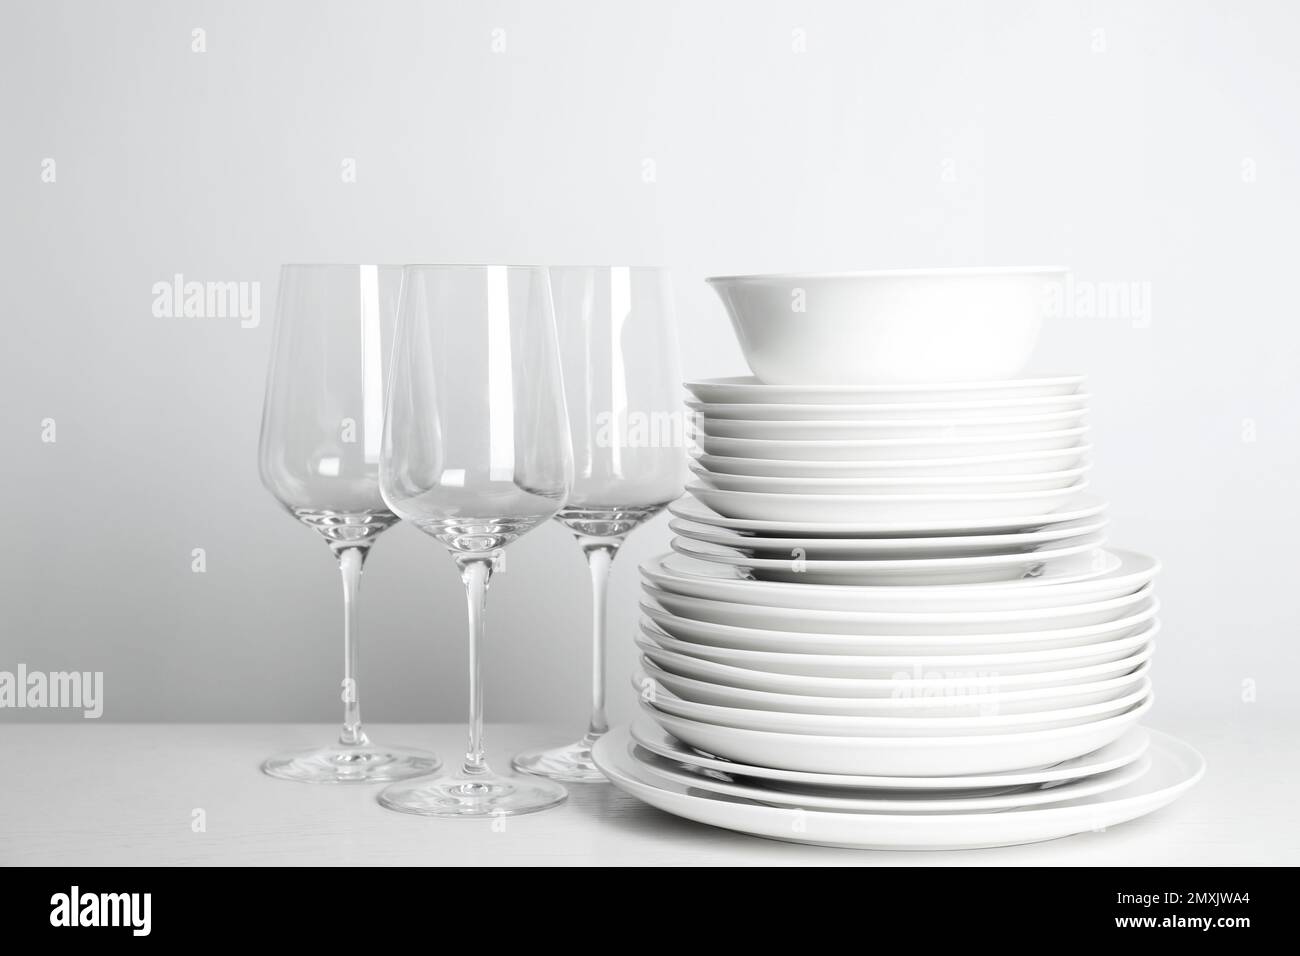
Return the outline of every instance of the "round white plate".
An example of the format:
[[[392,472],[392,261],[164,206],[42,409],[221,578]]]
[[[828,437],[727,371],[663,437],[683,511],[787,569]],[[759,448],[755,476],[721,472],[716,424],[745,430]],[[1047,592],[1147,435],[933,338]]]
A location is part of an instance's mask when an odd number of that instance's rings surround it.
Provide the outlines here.
[[[977,813],[1058,804],[1104,793],[1133,783],[1150,769],[1150,758],[1145,755],[1123,768],[1051,786],[989,794],[978,791],[972,794],[894,791],[875,796],[858,795],[841,791],[765,785],[713,771],[693,769],[658,756],[635,742],[625,727],[617,731],[625,736],[630,755],[651,778],[768,805],[853,813]]]
[[[896,736],[876,737],[776,733],[728,727],[691,720],[643,708],[664,729],[687,744],[714,755],[772,767],[822,773],[918,776],[950,776],[960,774],[991,773],[1036,767],[1086,754],[1115,740],[1140,719],[1152,705],[1149,698],[1127,712],[1101,720],[1062,728],[1021,733],[935,737]]]
[[[1035,435],[1082,427],[1087,414],[1086,408],[1048,414],[1001,418],[936,420],[931,422],[910,420],[823,421],[809,420],[756,420],[716,419],[698,413],[695,418],[695,426],[701,435],[724,438],[743,438],[776,441],[854,441],[916,439],[941,440]]]
[[[1005,611],[943,611],[924,613],[900,611],[825,611],[803,608],[779,608],[680,595],[643,583],[643,591],[662,608],[680,617],[698,621],[778,631],[856,635],[922,635],[999,634],[1080,627],[1110,622],[1134,612],[1139,604],[1152,594],[1151,585],[1113,599],[1063,607]]]
[[[1205,761],[1197,751],[1169,735],[1149,730],[1151,768],[1135,782],[1115,790],[1058,805],[989,812],[938,814],[869,814],[773,807],[652,777],[632,756],[625,734],[606,734],[593,749],[596,763],[616,786],[652,806],[687,819],[758,836],[792,842],[856,848],[899,849],[948,849],[1000,846],[1038,842],[1117,825],[1163,808],[1196,783],[1204,773]]]
[[[858,478],[802,478],[714,474],[695,461],[689,467],[698,481],[709,487],[731,491],[805,495],[845,494],[850,495],[999,494],[1057,490],[1069,487],[1084,479],[1091,466],[1087,465],[1047,473],[1006,476],[978,476],[898,478],[894,477]]]
[[[1084,442],[1088,427],[1078,427],[1059,431],[989,437],[852,440],[798,440],[780,441],[744,438],[700,437],[695,442],[704,454],[745,458],[816,462],[831,461],[903,461],[1005,455],[1035,451],[1051,451],[1069,448]]]
[[[669,529],[684,538],[725,547],[762,557],[790,557],[796,548],[801,550],[806,558],[820,560],[886,560],[950,558],[983,555],[1002,555],[1031,552],[1041,547],[1069,541],[1099,532],[1107,525],[1108,519],[1101,516],[1051,526],[1042,530],[994,535],[965,535],[929,538],[781,538],[744,534],[683,519],[671,519]]]
[[[699,401],[716,403],[881,404],[953,402],[960,403],[996,400],[1019,400],[1076,394],[1081,391],[1086,379],[1080,375],[986,382],[867,386],[782,386],[761,384],[754,376],[715,378],[688,382],[684,385]]]
[[[643,657],[643,684],[636,688],[643,698],[654,692],[655,684],[661,685],[683,701],[788,714],[811,714],[866,717],[895,716],[976,716],[988,714],[1024,714],[1066,709],[1111,701],[1132,692],[1149,675],[1149,663],[1117,677],[1059,688],[1042,688],[1002,693],[962,695],[925,694],[861,699],[782,694],[733,687],[681,676],[665,670]]]
[[[1043,473],[1076,467],[1085,461],[1092,448],[1091,444],[1077,444],[1063,449],[998,455],[921,460],[842,461],[815,461],[766,459],[700,454],[694,460],[703,468],[714,474],[784,477],[837,478],[913,477],[1008,476]]]
[[[807,558],[801,551],[792,549],[785,558],[755,558],[718,546],[674,537],[670,543],[674,550],[690,558],[750,571],[755,579],[765,581],[852,586],[931,586],[1011,581],[1050,574],[1055,581],[1078,580],[1102,574],[1119,567],[1120,559],[1102,548],[1104,535],[1094,535],[1046,546],[1039,551],[1019,554],[920,559],[876,560],[823,560]]]
[[[736,531],[778,536],[841,538],[954,536],[982,533],[1006,533],[1036,530],[1101,514],[1106,508],[1106,501],[1098,496],[1084,494],[1070,506],[1053,512],[1037,511],[999,518],[975,518],[932,521],[902,521],[894,520],[859,522],[840,519],[817,522],[775,521],[724,517],[688,495],[668,505],[671,515],[700,523]]]
[[[1115,549],[1121,565],[1094,578],[1060,583],[1049,572],[1036,578],[1004,582],[948,586],[853,586],[751,581],[735,569],[669,553],[647,559],[640,567],[643,580],[661,589],[686,596],[771,608],[852,611],[891,611],[925,613],[943,611],[1020,611],[1095,603],[1134,593],[1154,578],[1160,564],[1150,556],[1132,551]]]
[[[962,676],[947,676],[945,671],[914,671],[903,676],[891,675],[885,678],[846,678],[788,675],[727,665],[652,647],[644,653],[654,664],[672,673],[711,683],[746,689],[801,696],[854,698],[953,697],[998,694],[1024,690],[1055,688],[1094,682],[1128,674],[1151,658],[1155,646],[1153,642],[1142,646],[1132,656],[1104,663],[1031,673],[992,675],[959,672]]]
[[[1025,417],[1086,408],[1091,395],[1083,391],[1069,395],[1036,398],[959,402],[911,402],[890,404],[718,403],[687,401],[686,405],[695,413],[717,420],[772,421],[894,421],[899,420],[922,421]]]
[[[680,699],[643,674],[633,675],[634,688],[641,680],[651,680],[650,691],[641,698],[641,702],[657,714],[665,714],[723,727],[796,735],[879,738],[906,737],[923,738],[1023,733],[1067,727],[1098,721],[1125,711],[1147,698],[1151,688],[1150,681],[1144,678],[1137,688],[1118,698],[1059,710],[1009,714],[918,716],[834,715],[778,712],[699,703]]]
[[[1044,767],[996,774],[942,776],[934,777],[823,774],[770,768],[724,760],[689,747],[646,717],[638,717],[629,728],[632,739],[650,752],[685,765],[783,785],[828,788],[898,790],[933,793],[968,793],[972,791],[1040,785],[1080,779],[1131,765],[1147,752],[1149,741],[1148,731],[1140,726],[1134,727],[1109,744],[1087,754]]]
[[[1136,632],[1156,615],[1160,603],[1153,597],[1148,597],[1130,608],[1130,612],[1113,620],[1087,626],[1002,633],[920,634],[843,634],[787,631],[722,624],[681,617],[647,601],[640,602],[640,610],[662,631],[684,642],[716,647],[784,653],[859,655],[998,653],[1019,650],[1036,650],[1092,644],[1124,637]]]
[[[689,643],[675,639],[643,620],[634,643],[657,663],[663,652],[748,670],[790,676],[835,678],[906,679],[913,673],[938,673],[951,677],[964,676],[975,678],[1038,673],[1106,663],[1129,657],[1154,637],[1159,628],[1159,620],[1152,620],[1136,634],[1100,643],[1033,651],[1017,651],[989,654],[856,656],[845,655],[785,653],[724,648]]]
[[[699,483],[688,484],[685,490],[713,510],[728,517],[754,520],[831,523],[836,522],[924,522],[1000,518],[1034,512],[1050,512],[1067,507],[1087,486],[1087,481],[1079,481],[1066,488],[1043,491],[1024,491],[996,494],[971,493],[897,494],[788,494],[722,490]]]

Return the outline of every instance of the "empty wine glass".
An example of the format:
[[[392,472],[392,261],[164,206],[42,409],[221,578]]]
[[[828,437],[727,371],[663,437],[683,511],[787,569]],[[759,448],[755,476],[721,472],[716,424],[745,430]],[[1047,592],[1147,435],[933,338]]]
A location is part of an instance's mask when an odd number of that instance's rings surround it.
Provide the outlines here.
[[[525,813],[559,804],[567,796],[562,786],[535,778],[497,775],[490,770],[484,755],[481,661],[486,591],[503,549],[556,514],[571,489],[573,468],[548,276],[544,268],[505,266],[407,266],[404,273],[382,448],[381,490],[391,510],[445,545],[459,568],[467,593],[470,648],[469,742],[459,771],[395,783],[380,793],[379,802],[388,809],[431,816],[478,817]]]
[[[619,267],[558,267],[550,269],[575,465],[574,489],[556,518],[573,533],[588,563],[592,588],[591,710],[587,733],[578,741],[558,748],[531,751],[515,757],[514,766],[521,771],[569,782],[603,781],[605,777],[592,761],[591,747],[608,728],[605,709],[606,590],[611,563],[628,534],[682,494],[686,462],[678,347],[669,273],[662,269]]]
[[[286,265],[281,268],[273,349],[268,375],[259,450],[260,473],[263,483],[294,517],[321,534],[339,562],[344,591],[344,725],[337,745],[274,757],[262,764],[266,774],[285,779],[323,783],[359,783],[392,781],[437,770],[438,760],[430,754],[372,744],[362,729],[357,684],[358,646],[358,591],[364,563],[375,538],[399,520],[385,505],[379,491],[379,459],[385,362],[392,334],[401,275],[400,268],[372,265]]]

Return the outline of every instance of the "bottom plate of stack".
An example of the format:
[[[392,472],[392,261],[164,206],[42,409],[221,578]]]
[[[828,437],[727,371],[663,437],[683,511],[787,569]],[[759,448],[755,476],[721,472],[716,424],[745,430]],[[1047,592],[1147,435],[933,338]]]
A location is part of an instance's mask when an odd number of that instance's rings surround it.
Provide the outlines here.
[[[829,775],[775,771],[732,763],[693,749],[649,722],[616,729],[595,744],[594,761],[616,786],[652,806],[684,818],[761,837],[797,843],[867,849],[964,849],[1034,843],[1101,829],[1131,820],[1166,806],[1199,780],[1206,766],[1200,753],[1172,736],[1138,727],[1099,751],[1053,766],[1012,773],[918,778],[915,788],[899,777],[862,778],[855,786]]]

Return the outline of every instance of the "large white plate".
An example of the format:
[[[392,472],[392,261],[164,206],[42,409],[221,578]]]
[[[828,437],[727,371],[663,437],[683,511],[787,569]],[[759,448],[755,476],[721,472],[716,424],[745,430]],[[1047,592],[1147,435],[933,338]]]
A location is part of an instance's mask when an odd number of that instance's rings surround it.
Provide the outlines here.
[[[989,437],[970,437],[860,440],[803,440],[779,441],[758,439],[700,436],[696,443],[704,454],[746,458],[817,462],[830,461],[879,461],[978,457],[1066,449],[1084,442],[1089,429],[1085,426],[1057,431]]]
[[[1052,512],[1033,512],[998,518],[979,518],[934,521],[898,520],[859,522],[840,519],[818,522],[772,521],[725,517],[688,496],[671,503],[667,508],[674,516],[704,524],[736,531],[778,536],[841,538],[958,536],[966,534],[1005,533],[1036,530],[1101,514],[1106,508],[1106,501],[1098,496],[1085,494],[1069,507]]]
[[[787,734],[876,738],[895,737],[985,736],[993,734],[1032,732],[1073,726],[1105,719],[1127,710],[1147,698],[1151,688],[1149,679],[1144,678],[1137,688],[1118,698],[1058,710],[1008,714],[1000,713],[981,715],[835,715],[780,712],[701,703],[678,698],[652,678],[633,674],[634,687],[641,681],[648,681],[652,691],[641,698],[643,704],[655,712],[725,727]]]
[[[749,571],[756,580],[797,583],[854,586],[931,586],[998,582],[1050,575],[1055,581],[1080,580],[1100,575],[1119,568],[1121,559],[1101,548],[1104,535],[1094,535],[1042,547],[1039,551],[1027,553],[947,558],[880,560],[813,559],[792,548],[781,558],[755,558],[724,547],[674,537],[670,543],[674,550],[690,558]]]
[[[743,420],[728,418],[720,419],[701,414],[695,416],[695,426],[702,435],[725,438],[744,438],[777,441],[856,441],[910,439],[946,440],[1036,435],[1081,427],[1087,414],[1086,408],[1068,411],[1017,417],[996,417],[976,419],[941,419],[933,421],[899,420],[824,421],[810,420]]]
[[[802,631],[788,631],[723,624],[681,617],[648,601],[640,602],[641,611],[664,632],[682,641],[716,647],[785,653],[860,655],[993,653],[1086,645],[1124,637],[1136,632],[1156,615],[1160,604],[1153,596],[1125,609],[1131,612],[1112,620],[1084,626],[1002,633],[917,634],[895,634],[821,633]]]
[[[1141,665],[1132,672],[1104,680],[1056,688],[1041,688],[1001,693],[960,695],[928,694],[859,699],[773,693],[729,686],[681,676],[661,668],[643,656],[641,680],[654,683],[636,686],[643,698],[653,691],[655,684],[663,686],[683,701],[788,714],[817,714],[833,716],[975,716],[987,714],[1023,714],[1065,709],[1114,700],[1132,692],[1149,674],[1149,663]]]
[[[660,606],[679,617],[714,623],[780,631],[858,635],[913,635],[996,634],[1080,627],[1113,621],[1132,613],[1153,591],[1152,585],[1112,599],[1062,607],[1004,611],[943,611],[924,613],[901,611],[825,611],[803,608],[779,608],[680,595],[643,583],[643,591]]]
[[[767,805],[855,813],[979,813],[1058,804],[1104,793],[1132,784],[1150,769],[1150,758],[1144,755],[1132,763],[1119,769],[1055,785],[990,794],[978,791],[970,793],[886,791],[875,794],[813,788],[765,785],[709,770],[701,770],[665,759],[636,743],[625,727],[616,731],[624,736],[632,758],[652,778]]]
[[[789,557],[797,547],[806,558],[821,560],[888,560],[948,558],[981,555],[999,555],[1031,552],[1043,547],[1097,533],[1107,525],[1109,519],[1099,516],[1051,526],[1041,530],[992,535],[965,535],[929,538],[851,538],[773,537],[744,534],[683,519],[671,519],[669,529],[684,538],[725,547],[762,557]]]
[[[646,717],[638,717],[630,727],[631,739],[651,752],[689,766],[770,782],[774,785],[859,789],[902,790],[932,794],[958,794],[1069,781],[1111,771],[1134,763],[1146,753],[1149,745],[1149,732],[1141,726],[1133,727],[1110,744],[1078,757],[1043,767],[995,774],[940,776],[933,777],[823,774],[770,768],[730,761],[700,752],[686,745]]]
[[[754,520],[831,523],[836,522],[925,522],[1000,518],[1034,512],[1050,512],[1067,507],[1087,486],[1087,481],[1079,481],[1066,488],[1032,492],[1024,491],[996,494],[971,493],[899,494],[788,494],[722,490],[699,483],[688,484],[685,490],[710,508],[728,517]]]
[[[936,477],[804,478],[723,474],[714,474],[697,462],[692,462],[690,468],[698,481],[710,487],[733,491],[805,495],[843,494],[856,495],[886,494],[892,495],[949,494],[1002,494],[1063,489],[1083,480],[1091,467],[1087,465],[1044,473],[1020,475]]]
[[[958,697],[1060,687],[1096,682],[1130,673],[1153,656],[1155,645],[1153,641],[1142,646],[1131,656],[1104,663],[1031,673],[1000,675],[977,674],[949,677],[940,672],[917,671],[885,678],[845,678],[789,675],[732,666],[672,652],[661,648],[646,650],[646,655],[654,664],[672,673],[712,683],[773,693],[820,697],[869,698],[926,697]]]
[[[692,411],[713,419],[756,421],[908,421],[961,420],[1031,416],[1086,408],[1091,395],[1083,391],[1068,395],[1034,398],[960,402],[907,402],[890,404],[776,403],[715,403],[692,401],[685,402]]]
[[[706,454],[700,454],[694,461],[712,473],[748,476],[836,478],[913,477],[1008,476],[1043,473],[1076,467],[1085,461],[1092,448],[1091,444],[1077,444],[1063,449],[996,455],[921,460],[829,461],[762,459]]]
[[[962,403],[995,400],[1015,400],[1076,394],[1080,392],[1086,378],[1081,375],[986,382],[867,386],[789,386],[767,385],[750,376],[705,379],[684,383],[698,401],[720,403],[877,404],[953,402]]]
[[[1032,651],[1015,651],[991,654],[914,655],[883,655],[871,656],[788,653],[723,648],[678,641],[643,619],[635,644],[658,663],[663,652],[743,669],[789,676],[879,679],[907,679],[911,675],[936,673],[948,677],[990,678],[1043,672],[1101,664],[1129,657],[1154,637],[1159,628],[1159,621],[1154,619],[1135,634],[1099,643]]]
[[[895,611],[924,613],[940,611],[1021,611],[1033,609],[1057,608],[1103,601],[1133,593],[1151,581],[1160,568],[1157,559],[1137,552],[1115,549],[1121,561],[1118,568],[1090,579],[1059,583],[1049,573],[1037,578],[1003,582],[948,586],[853,586],[751,581],[736,569],[699,561],[672,553],[650,558],[639,567],[644,580],[661,589],[677,594],[762,607],[849,611]]]
[[[991,847],[1038,842],[1117,825],[1168,805],[1197,782],[1204,773],[1205,760],[1195,749],[1168,735],[1149,730],[1151,767],[1141,778],[1125,787],[1058,805],[992,812],[936,814],[869,814],[773,807],[652,777],[632,757],[625,734],[606,734],[593,749],[596,763],[617,787],[659,809],[691,820],[759,836],[792,842],[859,848],[898,849],[930,849]]]
[[[908,736],[874,737],[778,733],[737,728],[691,720],[655,711],[643,705],[643,710],[672,735],[690,745],[717,756],[772,767],[822,773],[936,776],[976,773],[992,773],[1040,766],[1082,755],[1110,743],[1136,723],[1152,704],[1149,698],[1126,713],[1064,728],[1017,733],[923,737]]]

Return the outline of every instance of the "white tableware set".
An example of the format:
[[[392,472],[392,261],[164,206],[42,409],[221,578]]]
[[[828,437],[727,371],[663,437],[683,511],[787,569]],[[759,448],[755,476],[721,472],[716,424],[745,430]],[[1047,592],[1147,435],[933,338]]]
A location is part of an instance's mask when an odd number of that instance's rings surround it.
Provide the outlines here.
[[[1152,705],[1151,660],[1159,627],[1155,558],[1108,544],[1105,501],[1090,491],[1088,396],[1083,377],[1017,378],[1035,346],[1047,291],[1062,270],[1031,269],[719,278],[709,280],[724,301],[755,377],[688,382],[696,448],[687,497],[671,506],[672,551],[643,563],[639,671],[633,679],[643,716],[597,743],[595,761],[615,785],[668,812],[721,827],[794,842],[896,849],[980,847],[1034,842],[1107,827],[1164,807],[1200,779],[1205,763],[1191,747],[1139,724]]]

